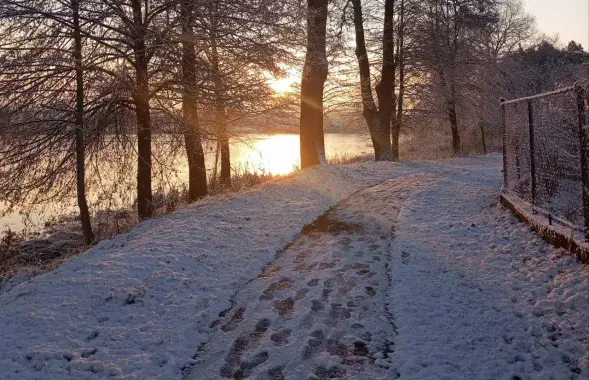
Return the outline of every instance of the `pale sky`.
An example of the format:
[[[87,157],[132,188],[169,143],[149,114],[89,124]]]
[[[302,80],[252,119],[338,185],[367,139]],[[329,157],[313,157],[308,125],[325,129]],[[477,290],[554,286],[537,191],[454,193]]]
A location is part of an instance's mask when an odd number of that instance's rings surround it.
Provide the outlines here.
[[[572,39],[580,43],[586,51],[589,51],[589,0],[525,0],[527,11],[536,17],[538,30],[551,36],[555,34],[559,34],[561,43],[566,44]]]

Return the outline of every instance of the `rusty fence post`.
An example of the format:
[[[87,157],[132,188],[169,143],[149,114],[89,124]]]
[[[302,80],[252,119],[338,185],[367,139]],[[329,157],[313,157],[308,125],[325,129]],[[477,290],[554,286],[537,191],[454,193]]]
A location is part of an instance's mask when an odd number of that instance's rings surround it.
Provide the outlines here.
[[[508,185],[507,162],[507,135],[506,131],[505,108],[505,98],[500,98],[501,118],[502,129],[503,147],[503,185],[504,191],[507,191]]]
[[[527,104],[528,108],[528,116],[529,138],[530,160],[531,191],[531,201],[533,212],[536,213],[536,174],[535,145],[534,136],[534,120],[533,105],[532,100],[528,100]]]
[[[582,191],[584,226],[584,237],[586,242],[589,242],[589,165],[588,161],[589,155],[587,144],[587,122],[585,114],[585,89],[583,83],[577,83],[575,89],[577,101],[578,121],[581,167]]]

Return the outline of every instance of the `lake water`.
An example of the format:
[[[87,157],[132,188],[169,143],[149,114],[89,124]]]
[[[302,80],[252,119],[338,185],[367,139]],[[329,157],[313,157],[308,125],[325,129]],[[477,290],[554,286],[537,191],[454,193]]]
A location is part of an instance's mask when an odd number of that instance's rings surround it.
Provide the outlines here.
[[[268,174],[279,175],[288,174],[300,166],[299,147],[299,136],[295,134],[247,134],[233,138],[230,143],[231,164],[234,170],[245,170],[262,172]],[[42,209],[37,209],[29,215],[28,222],[25,223],[25,218],[18,212],[13,212],[0,217],[0,233],[8,228],[14,231],[21,231],[26,227],[39,228],[49,218],[69,214],[77,211],[74,197],[59,203],[45,205]],[[372,154],[370,136],[361,134],[325,134],[326,157],[337,156],[341,157],[368,154]],[[187,168],[185,157],[180,150],[167,160],[174,168],[174,178],[162,180],[154,178],[153,185],[154,189],[163,182],[167,184],[179,185],[186,182],[187,176]],[[132,203],[135,175],[134,170],[129,170],[128,198],[119,197],[119,206]],[[215,161],[214,146],[205,146],[206,152],[206,165],[208,170],[212,170]],[[88,195],[90,204],[100,197],[89,188]],[[0,211],[2,206],[0,201]]]

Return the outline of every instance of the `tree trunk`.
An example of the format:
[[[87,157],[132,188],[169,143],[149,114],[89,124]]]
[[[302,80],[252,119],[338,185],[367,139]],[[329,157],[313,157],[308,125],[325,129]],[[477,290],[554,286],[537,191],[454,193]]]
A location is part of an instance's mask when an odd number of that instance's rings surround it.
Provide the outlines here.
[[[372,87],[370,73],[370,66],[366,49],[361,0],[352,0],[353,10],[353,17],[355,32],[356,47],[355,52],[358,62],[359,67],[363,112],[363,116],[368,126],[375,154],[375,161],[379,158],[380,147],[376,132],[379,121],[378,112],[372,93]]]
[[[382,161],[394,159],[391,148],[390,131],[391,120],[393,112],[394,94],[395,66],[394,57],[395,53],[394,48],[394,25],[393,21],[394,15],[394,6],[395,0],[385,0],[384,20],[383,31],[383,63],[381,71],[381,79],[377,86],[376,90],[379,102],[379,123],[376,132],[379,147],[379,151],[377,155],[377,160]]]
[[[400,156],[399,151],[400,126],[399,124],[398,115],[398,111],[397,113],[397,117],[392,118],[391,127],[391,144],[392,150],[393,160],[398,160]]]
[[[82,46],[80,25],[79,18],[79,4],[78,0],[71,0],[71,6],[73,15],[74,55],[76,79],[76,99],[75,122],[76,127],[75,134],[76,160],[76,171],[77,201],[80,213],[80,217],[84,239],[87,244],[91,244],[94,240],[94,235],[92,231],[90,218],[85,191],[85,154],[84,131],[84,88],[82,62]]]
[[[440,79],[442,90],[445,96],[446,110],[447,117],[451,128],[452,143],[453,153],[457,157],[460,153],[460,139],[458,127],[456,105],[456,94],[455,87],[453,83],[448,84],[445,73],[443,69],[439,69],[438,72]],[[450,77],[452,79],[452,73]]]
[[[204,153],[201,138],[201,132],[199,128],[197,104],[196,53],[194,43],[191,39],[193,36],[192,24],[193,20],[192,0],[183,0],[181,4],[182,33],[184,37],[182,41],[182,68],[183,90],[183,113],[185,125],[184,138],[188,162],[189,192],[189,201],[192,202],[206,195],[207,195],[207,182]]]
[[[225,185],[230,185],[231,181],[230,152],[229,147],[229,140],[226,119],[227,118],[223,91],[224,92],[221,74],[219,64],[219,57],[216,37],[217,29],[217,4],[216,1],[213,5],[212,19],[211,44],[211,59],[212,73],[214,85],[216,116],[216,132],[221,161],[220,182]]]
[[[225,185],[230,185],[231,181],[230,151],[229,146],[229,139],[226,132],[220,135],[219,145],[220,149],[220,165],[221,163],[220,177],[221,183]]]
[[[146,48],[145,36],[146,32],[142,17],[141,0],[131,0],[131,4],[133,13],[133,47],[135,57],[136,87],[133,94],[137,123],[138,164],[137,181],[137,193],[138,215],[140,219],[150,218],[153,214],[153,209],[151,183],[151,134],[148,77],[148,59]]]
[[[450,96],[448,100],[447,105],[448,118],[451,126],[452,142],[453,152],[456,157],[461,153],[460,138],[458,127],[456,107],[456,93],[454,84],[450,84]]]
[[[393,155],[396,160],[399,160],[400,156],[399,145],[399,137],[402,126],[402,122],[404,106],[405,76],[405,45],[404,41],[405,25],[404,12],[405,14],[405,8],[404,0],[401,0],[400,8],[398,32],[397,51],[398,52],[396,62],[399,69],[399,87],[397,101],[396,117],[393,117],[392,132],[392,147]]]
[[[449,40],[452,35],[452,43],[448,42],[448,46],[450,47],[450,90],[447,107],[448,109],[448,116],[451,127],[452,141],[453,152],[455,156],[459,155],[461,151],[456,108],[456,89],[455,85],[456,77],[456,64],[458,44],[458,23],[457,19],[459,10],[458,10],[456,1],[452,2],[453,8],[454,21],[453,30],[447,32],[448,38]],[[446,2],[447,14],[450,15],[448,8],[450,4]],[[448,23],[448,28],[450,28],[450,23]]]
[[[405,70],[403,58],[399,61],[399,90],[397,100],[397,116],[395,122],[395,126],[393,130],[393,153],[397,161],[400,157],[399,142],[400,131],[402,130],[403,126],[404,99],[405,87]],[[403,57],[403,53],[399,56]]]
[[[391,115],[389,123],[389,128],[388,132],[391,139],[389,142],[391,150],[391,160],[396,161],[398,154],[393,149],[394,146],[396,146],[396,150],[398,150],[399,131],[398,127],[396,123],[397,109],[397,98],[395,92],[396,92],[395,88],[395,84],[393,81],[393,91],[391,111]]]
[[[308,9],[307,18],[307,49],[301,84],[300,144],[301,168],[305,168],[319,164],[325,160],[324,138],[323,131],[323,97],[324,85],[328,71],[328,64],[326,54],[326,33],[328,0],[307,0]]]

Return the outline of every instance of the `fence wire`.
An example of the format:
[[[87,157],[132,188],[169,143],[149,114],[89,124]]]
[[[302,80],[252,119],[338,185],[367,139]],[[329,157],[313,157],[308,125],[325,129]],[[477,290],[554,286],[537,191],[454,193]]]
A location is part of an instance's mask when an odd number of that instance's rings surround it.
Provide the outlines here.
[[[582,234],[589,241],[589,176],[587,165],[587,122],[588,98],[587,83],[579,83],[573,87],[565,88],[553,92],[530,97],[501,102],[504,128],[504,187],[503,191],[522,200],[532,206],[534,212],[544,214],[552,222],[564,225]]]

